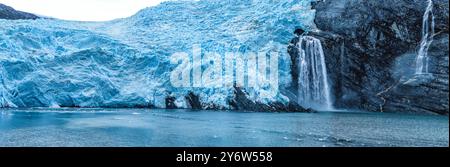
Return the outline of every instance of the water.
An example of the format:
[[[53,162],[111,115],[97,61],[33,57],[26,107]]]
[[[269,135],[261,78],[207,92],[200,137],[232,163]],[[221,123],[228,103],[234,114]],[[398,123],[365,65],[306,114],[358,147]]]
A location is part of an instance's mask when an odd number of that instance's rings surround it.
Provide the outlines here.
[[[320,40],[310,36],[301,36],[298,43],[299,57],[299,86],[298,93],[299,103],[303,106],[308,108],[312,108],[322,110],[332,110],[332,104],[330,94],[330,90],[329,86],[324,54]]]
[[[433,37],[435,29],[435,24],[433,10],[433,2],[432,0],[428,0],[428,5],[425,12],[423,17],[422,34],[422,38],[421,42],[420,47],[416,61],[416,74],[418,75],[425,74],[429,74],[429,62],[428,51],[430,46],[433,41]]]
[[[182,146],[261,146],[266,147],[277,146],[296,147],[311,146],[320,147],[324,146],[331,147],[402,146],[428,146],[449,147],[449,118],[445,116],[411,115],[380,113],[345,112],[301,113],[261,113],[239,112],[212,112],[204,111],[196,112],[185,110],[107,109],[42,109],[16,110],[10,109],[8,110],[0,110],[0,146],[100,146],[128,147],[141,146]]]

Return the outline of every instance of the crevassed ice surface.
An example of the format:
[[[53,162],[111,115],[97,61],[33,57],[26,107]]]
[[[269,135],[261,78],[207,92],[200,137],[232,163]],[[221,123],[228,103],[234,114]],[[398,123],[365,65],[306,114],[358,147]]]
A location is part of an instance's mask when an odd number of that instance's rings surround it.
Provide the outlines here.
[[[233,51],[243,52],[276,51],[280,53],[279,67],[280,75],[280,88],[292,82],[289,74],[290,58],[287,52],[287,45],[293,37],[293,31],[297,28],[311,29],[315,27],[313,22],[315,11],[311,9],[311,0],[203,0],[199,1],[175,1],[165,2],[157,6],[144,9],[132,17],[105,22],[78,22],[42,19],[38,20],[0,20],[0,107],[51,107],[70,106],[89,107],[125,107],[148,106],[165,107],[165,98],[169,95],[176,97],[176,106],[187,107],[185,96],[190,91],[199,94],[202,104],[218,106],[225,109],[230,108],[227,102],[233,95],[233,88],[205,89],[173,88],[169,80],[170,72],[177,66],[170,63],[169,56],[177,52],[186,52],[192,54],[192,45],[200,44],[203,51],[217,52],[221,54]],[[259,88],[247,88],[250,99],[265,103],[277,101],[288,102],[287,98],[280,94],[270,99],[260,99],[258,95]]]

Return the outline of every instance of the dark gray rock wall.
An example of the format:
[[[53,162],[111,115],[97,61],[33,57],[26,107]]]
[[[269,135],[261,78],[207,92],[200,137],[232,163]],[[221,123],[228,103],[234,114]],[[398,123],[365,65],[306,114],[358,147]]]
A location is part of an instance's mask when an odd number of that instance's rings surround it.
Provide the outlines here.
[[[434,12],[436,19],[436,30],[435,39],[431,46],[429,53],[431,59],[430,70],[434,77],[422,82],[407,82],[414,80],[415,60],[421,39],[422,25],[422,20],[427,4],[427,0],[391,0],[387,1],[377,0],[323,0],[315,3],[314,7],[317,11],[315,21],[319,31],[307,33],[322,40],[326,56],[327,66],[335,100],[336,108],[357,109],[373,111],[428,113],[448,114],[448,4],[448,0],[434,0]],[[295,69],[296,50],[295,45],[291,45],[289,49],[294,62],[293,69]],[[294,80],[299,76],[293,72]],[[296,43],[299,39],[293,39],[292,44]]]
[[[33,14],[28,13],[24,12],[18,11],[10,7],[0,3],[0,19],[16,20],[21,19],[38,19],[39,17]]]

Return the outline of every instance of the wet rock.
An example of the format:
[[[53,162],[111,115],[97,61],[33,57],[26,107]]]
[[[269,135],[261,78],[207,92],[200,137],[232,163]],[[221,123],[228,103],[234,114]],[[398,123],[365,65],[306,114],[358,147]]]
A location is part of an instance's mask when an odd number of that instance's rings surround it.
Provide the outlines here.
[[[176,99],[176,98],[172,96],[168,96],[168,98],[167,96],[165,100],[166,108],[167,109],[176,109],[178,108],[175,103]]]
[[[306,109],[294,102],[289,102],[288,104],[278,103],[265,104],[252,101],[248,97],[244,90],[240,88],[235,86],[235,98],[228,103],[235,109],[238,110],[250,111],[271,112],[315,112],[314,110],[310,109]]]
[[[198,110],[203,108],[202,107],[202,106],[199,96],[195,95],[193,92],[189,92],[189,93],[186,97],[187,102],[190,104],[190,108]]]
[[[383,111],[448,114],[448,0],[433,0],[436,25],[435,39],[429,51],[430,61],[430,71],[434,77],[430,79],[417,78],[414,74],[415,70],[415,57],[421,41],[422,23],[423,16],[428,2],[421,0],[364,1],[360,0],[335,0],[333,1],[320,1],[315,3],[314,7],[317,11],[315,21],[318,29],[307,33],[321,40],[323,45],[332,88],[335,99],[334,103],[336,108],[359,109],[373,111]],[[298,41],[298,38],[292,40],[289,50],[293,62],[292,69],[296,69],[295,61],[297,56],[295,45]],[[293,71],[292,76],[295,82],[298,78],[298,74]],[[415,77],[417,82],[407,82]]]

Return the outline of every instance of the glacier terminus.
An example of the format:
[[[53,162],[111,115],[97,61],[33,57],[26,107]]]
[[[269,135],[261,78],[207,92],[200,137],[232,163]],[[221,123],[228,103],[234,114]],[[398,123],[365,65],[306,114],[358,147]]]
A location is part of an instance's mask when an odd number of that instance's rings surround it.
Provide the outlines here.
[[[282,109],[297,101],[297,99],[288,97],[289,91],[268,91],[271,84],[262,84],[248,87],[182,88],[173,85],[170,81],[171,73],[179,65],[170,61],[170,56],[178,52],[184,52],[192,54],[191,50],[194,45],[198,45],[202,51],[199,55],[205,57],[205,53],[212,52],[224,55],[228,52],[237,53],[246,53],[275,52],[279,53],[279,60],[276,65],[278,72],[277,79],[272,80],[283,90],[292,82],[290,75],[290,58],[287,52],[288,41],[294,37],[293,31],[298,28],[311,29],[315,27],[314,22],[315,10],[311,8],[311,0],[290,0],[276,1],[266,0],[248,1],[244,0],[232,1],[204,0],[200,1],[174,1],[164,2],[157,6],[146,8],[131,17],[104,22],[82,22],[53,19],[19,20],[0,20],[0,107],[50,107],[54,108],[65,107],[108,107],[119,108],[126,107],[193,108],[193,104],[199,104],[198,109],[235,109],[242,106],[230,103],[236,101],[239,91],[245,93],[240,97],[266,108]],[[251,77],[266,71],[247,70]],[[267,98],[261,96],[268,93],[272,94]],[[200,68],[207,68],[204,63]],[[193,66],[200,66],[194,62]],[[188,99],[198,99],[193,101]]]

